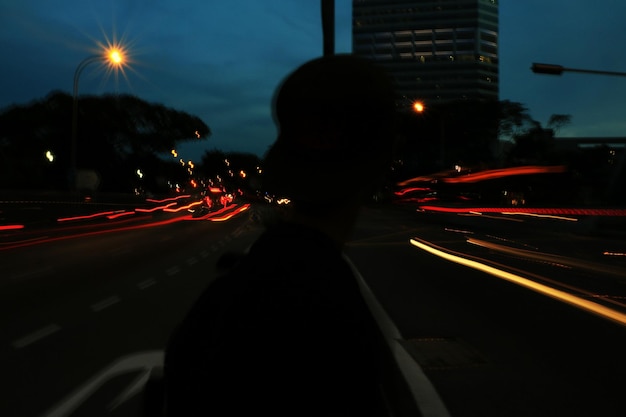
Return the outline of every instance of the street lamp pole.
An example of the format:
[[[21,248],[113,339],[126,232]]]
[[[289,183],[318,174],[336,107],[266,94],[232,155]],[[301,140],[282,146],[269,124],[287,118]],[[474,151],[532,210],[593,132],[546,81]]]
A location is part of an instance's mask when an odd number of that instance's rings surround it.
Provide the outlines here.
[[[77,187],[77,139],[78,113],[78,95],[79,77],[85,67],[93,62],[106,60],[106,58],[101,55],[94,55],[88,57],[81,61],[74,72],[73,85],[73,98],[72,119],[71,142],[71,154],[70,159],[71,163],[70,170],[70,184],[72,191],[75,191]]]
[[[561,65],[554,64],[536,63],[532,63],[531,70],[535,73],[555,75],[560,75],[564,72],[573,72],[595,74],[603,75],[622,76],[626,76],[626,72],[605,71],[601,70],[593,70],[570,68],[564,67]]]
[[[70,170],[70,186],[72,191],[76,191],[77,187],[77,139],[78,117],[78,95],[79,77],[85,67],[94,62],[101,61],[109,61],[114,65],[122,65],[124,58],[122,52],[114,47],[105,54],[95,55],[90,56],[81,61],[74,72],[73,85],[73,99],[72,118],[71,141]]]

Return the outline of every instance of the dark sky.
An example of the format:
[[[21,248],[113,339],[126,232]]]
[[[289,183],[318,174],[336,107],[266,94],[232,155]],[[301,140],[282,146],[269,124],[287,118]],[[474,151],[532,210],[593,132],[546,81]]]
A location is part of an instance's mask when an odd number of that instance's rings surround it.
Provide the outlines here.
[[[319,0],[0,0],[0,107],[28,102],[46,96],[52,89],[71,93],[74,71],[82,60],[98,51],[99,46],[121,42],[127,50],[128,64],[118,78],[97,63],[88,65],[80,77],[80,93],[127,93],[199,116],[211,127],[213,134],[208,141],[182,146],[178,151],[184,159],[198,160],[205,149],[252,152],[261,155],[274,140],[276,132],[270,113],[271,97],[280,80],[298,65],[323,54]],[[567,67],[626,72],[626,56],[623,45],[626,40],[626,0],[500,0],[500,98],[523,103],[537,122],[546,123],[551,114],[570,114],[573,122],[559,132],[559,136],[626,136],[626,78],[569,73],[559,77],[533,74],[529,69],[532,62],[558,63]],[[351,52],[351,0],[336,0],[336,52]]]

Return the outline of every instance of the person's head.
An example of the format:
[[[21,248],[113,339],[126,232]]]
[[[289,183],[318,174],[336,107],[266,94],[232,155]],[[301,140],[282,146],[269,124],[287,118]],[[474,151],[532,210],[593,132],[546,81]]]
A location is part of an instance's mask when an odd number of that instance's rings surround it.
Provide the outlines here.
[[[282,82],[274,96],[273,113],[278,129],[278,138],[266,155],[264,166],[265,188],[279,196],[289,198],[297,207],[355,203],[383,172],[390,159],[393,139],[394,105],[394,95],[393,84],[385,71],[368,60],[350,55],[333,55],[312,60],[299,67]]]

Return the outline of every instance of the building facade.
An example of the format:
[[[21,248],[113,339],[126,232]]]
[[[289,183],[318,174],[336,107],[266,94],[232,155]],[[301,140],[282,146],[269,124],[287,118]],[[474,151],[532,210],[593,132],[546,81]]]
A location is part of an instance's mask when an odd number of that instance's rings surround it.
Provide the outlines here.
[[[499,99],[498,66],[498,0],[353,0],[353,15],[352,42],[353,54],[373,59],[387,69],[395,79],[397,87],[397,99],[400,106],[409,105],[415,101],[422,101],[427,105],[467,99]]]

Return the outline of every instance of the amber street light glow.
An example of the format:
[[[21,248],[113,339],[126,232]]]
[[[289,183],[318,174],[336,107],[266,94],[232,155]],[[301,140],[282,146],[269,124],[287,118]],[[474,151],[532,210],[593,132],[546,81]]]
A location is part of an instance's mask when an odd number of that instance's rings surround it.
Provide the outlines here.
[[[422,102],[416,101],[415,103],[414,101],[413,107],[414,111],[420,113],[424,111],[424,106]]]
[[[110,61],[114,63],[115,64],[121,64],[124,60],[124,58],[121,52],[117,49],[112,49],[108,54]]]

